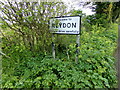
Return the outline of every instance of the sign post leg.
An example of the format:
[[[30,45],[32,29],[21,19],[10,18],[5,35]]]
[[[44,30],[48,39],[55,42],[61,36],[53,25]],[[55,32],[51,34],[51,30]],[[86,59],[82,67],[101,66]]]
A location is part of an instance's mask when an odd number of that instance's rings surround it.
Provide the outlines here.
[[[117,69],[118,73],[118,90],[120,90],[120,24],[118,24],[118,35],[119,33],[118,38],[118,49],[117,47],[118,51],[117,54],[117,58],[118,66],[117,64],[118,71]],[[119,20],[120,20],[120,19],[119,18]]]
[[[77,35],[76,42],[76,57],[75,62],[77,65],[78,61],[79,52],[80,42],[80,35]]]
[[[52,34],[52,55],[55,60],[55,47],[54,38],[54,34]]]

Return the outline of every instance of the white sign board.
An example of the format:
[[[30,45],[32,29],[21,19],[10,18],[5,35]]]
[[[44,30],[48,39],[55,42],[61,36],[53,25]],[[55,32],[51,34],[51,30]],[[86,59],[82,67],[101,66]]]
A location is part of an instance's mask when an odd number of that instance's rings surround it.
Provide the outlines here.
[[[70,17],[67,16],[65,17],[59,17],[51,18],[50,21],[50,31],[51,33],[62,34],[80,34],[80,17],[78,16],[68,16]]]

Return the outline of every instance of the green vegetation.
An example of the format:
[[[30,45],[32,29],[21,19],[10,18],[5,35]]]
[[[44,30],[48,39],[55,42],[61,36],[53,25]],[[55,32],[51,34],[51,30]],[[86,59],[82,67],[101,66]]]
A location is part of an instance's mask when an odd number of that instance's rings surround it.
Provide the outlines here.
[[[0,6],[7,10],[2,13],[6,13],[7,17],[2,17],[1,26],[1,30],[0,30],[2,37],[2,43],[0,43],[2,47],[2,60],[2,79],[0,82],[2,84],[2,88],[74,88],[117,88],[117,81],[115,64],[116,60],[113,56],[114,51],[117,46],[118,31],[117,24],[113,23],[104,22],[105,17],[104,16],[94,21],[94,16],[85,16],[82,12],[74,10],[68,13],[64,4],[62,3],[41,3],[39,6],[36,2],[30,7],[31,3],[21,4],[15,3],[16,5],[9,4],[5,7]],[[78,64],[75,63],[75,56],[76,46],[75,42],[76,36],[70,35],[55,35],[56,52],[57,56],[55,61],[52,57],[51,50],[51,45],[52,41],[51,38],[51,34],[49,33],[48,24],[49,17],[57,15],[57,16],[66,15],[68,14],[73,15],[83,15],[82,20],[82,29],[80,39],[80,48],[79,46],[80,54],[78,60]],[[39,13],[35,12],[36,8],[40,11]],[[6,22],[7,18],[11,23]],[[21,7],[17,8],[17,5],[21,5]],[[28,4],[28,12],[26,8],[25,8]],[[31,11],[32,16],[28,14]],[[61,7],[65,7],[62,10]],[[32,9],[32,7],[37,7]],[[12,13],[10,13],[10,8]],[[26,15],[26,17],[23,16]],[[5,4],[0,4],[3,5]]]
[[[65,51],[62,57],[65,57],[57,60],[52,59],[50,56],[46,55],[45,57],[41,55],[37,52],[34,53],[27,50],[21,47],[14,46],[10,48],[9,49],[10,53],[8,54],[11,55],[10,59],[8,58],[3,57],[2,61],[3,67],[2,82],[3,88],[40,88],[38,87],[45,88],[87,88],[85,87],[94,88],[115,88],[117,84],[115,66],[115,59],[112,55],[115,48],[116,48],[117,30],[116,28],[106,29],[102,27],[93,26],[91,31],[90,32],[82,31],[81,39],[81,43],[79,59],[79,64],[76,65],[74,61],[75,56],[74,54],[74,50],[75,48],[72,42],[69,46],[70,58],[72,59],[68,60],[67,61],[67,57],[65,55]]]

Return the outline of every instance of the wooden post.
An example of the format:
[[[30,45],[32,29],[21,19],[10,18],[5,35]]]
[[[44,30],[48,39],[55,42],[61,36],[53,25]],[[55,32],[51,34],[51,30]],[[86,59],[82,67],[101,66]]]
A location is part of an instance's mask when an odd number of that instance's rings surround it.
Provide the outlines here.
[[[55,41],[54,37],[54,34],[52,34],[52,55],[55,60],[55,46],[54,39]]]
[[[80,42],[80,35],[77,35],[76,40],[76,57],[75,62],[77,65],[78,61],[79,52]]]

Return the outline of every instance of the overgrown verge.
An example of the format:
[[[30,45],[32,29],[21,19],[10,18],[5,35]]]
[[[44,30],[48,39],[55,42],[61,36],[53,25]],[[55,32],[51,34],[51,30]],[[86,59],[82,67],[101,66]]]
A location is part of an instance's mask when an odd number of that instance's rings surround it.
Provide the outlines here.
[[[63,55],[64,59],[53,60],[50,56],[46,55],[47,56],[43,56],[40,52],[33,53],[29,51],[23,49],[22,47],[18,49],[14,47],[8,49],[12,49],[13,52],[9,52],[11,57],[10,59],[3,57],[3,62],[2,60],[3,65],[2,82],[2,88],[115,88],[117,87],[117,83],[115,67],[115,59],[113,56],[113,52],[116,47],[117,34],[117,30],[115,26],[108,29],[101,27],[100,27],[93,25],[91,31],[82,31],[81,40],[80,52],[79,59],[79,64],[75,64],[74,59],[74,52],[75,48],[73,44],[69,45],[69,50],[70,60],[67,60],[67,59],[66,55]]]

